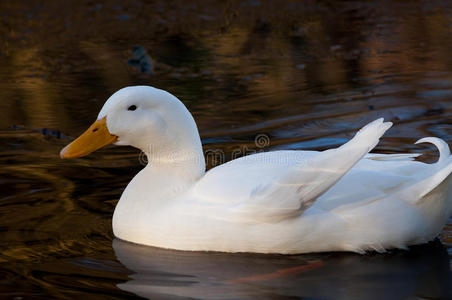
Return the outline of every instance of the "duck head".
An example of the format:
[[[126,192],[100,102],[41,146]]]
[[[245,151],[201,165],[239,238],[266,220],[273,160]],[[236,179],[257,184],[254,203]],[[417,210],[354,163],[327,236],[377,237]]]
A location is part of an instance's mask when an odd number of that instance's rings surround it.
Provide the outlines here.
[[[137,148],[146,153],[149,161],[157,160],[168,161],[192,158],[202,156],[202,149],[199,134],[194,119],[181,101],[166,91],[147,86],[134,86],[121,89],[115,93],[107,100],[94,123],[78,138],[61,150],[60,158],[75,158],[84,156],[106,145],[113,143],[117,145],[129,145]]]

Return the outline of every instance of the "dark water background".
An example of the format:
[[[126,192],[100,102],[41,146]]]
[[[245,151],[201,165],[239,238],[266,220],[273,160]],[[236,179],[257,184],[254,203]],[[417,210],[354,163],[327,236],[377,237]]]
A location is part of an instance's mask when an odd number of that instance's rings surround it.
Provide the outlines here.
[[[3,1],[0,7],[0,299],[96,298],[109,299],[133,298],[139,295],[160,299],[175,299],[179,297],[243,299],[451,299],[452,220],[444,229],[439,240],[410,250],[360,256],[346,253],[290,256],[234,255],[211,253],[188,253],[138,246],[114,240],[111,229],[111,218],[115,205],[127,183],[142,167],[138,151],[127,147],[109,147],[82,159],[63,161],[58,158],[59,150],[89,126],[108,97],[120,87],[141,84],[151,85],[170,91],[185,103],[196,119],[206,149],[220,149],[229,156],[236,149],[255,149],[254,137],[266,133],[271,143],[264,149],[325,149],[343,144],[362,124],[382,116],[396,124],[376,148],[377,152],[424,152],[422,160],[432,162],[437,154],[432,147],[412,143],[423,136],[439,136],[452,145],[452,2],[448,1],[219,1],[113,1],[106,3],[91,1]]]

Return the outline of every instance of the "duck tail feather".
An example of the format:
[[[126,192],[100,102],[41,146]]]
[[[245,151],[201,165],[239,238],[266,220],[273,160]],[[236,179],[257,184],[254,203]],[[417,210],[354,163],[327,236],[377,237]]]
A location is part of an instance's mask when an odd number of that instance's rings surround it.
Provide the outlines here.
[[[401,198],[410,203],[415,204],[422,202],[425,198],[424,197],[428,194],[433,191],[445,181],[449,182],[450,176],[452,172],[452,156],[450,156],[449,148],[445,142],[440,139],[434,138],[429,138],[428,142],[432,143],[435,142],[435,146],[437,146],[440,152],[440,157],[437,163],[430,166],[433,168],[428,171],[428,175],[414,183],[410,186],[402,190],[397,193]]]
[[[439,152],[439,158],[437,162],[439,164],[441,164],[445,162],[449,159],[451,152],[450,154],[450,149],[448,144],[443,140],[439,138],[435,137],[425,137],[415,142],[415,144],[426,143],[430,143],[436,146]]]
[[[364,158],[377,161],[412,161],[416,158],[422,155],[421,153],[404,153],[386,154],[372,153],[368,153]]]

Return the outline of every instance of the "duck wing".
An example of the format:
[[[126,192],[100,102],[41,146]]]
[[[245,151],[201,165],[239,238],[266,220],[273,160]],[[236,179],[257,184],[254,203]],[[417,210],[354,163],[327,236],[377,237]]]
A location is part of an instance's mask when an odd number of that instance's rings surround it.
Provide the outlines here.
[[[211,205],[222,206],[221,212],[230,220],[234,219],[241,222],[276,222],[299,215],[313,204],[315,200],[329,189],[340,179],[360,160],[377,145],[380,137],[391,127],[392,123],[378,119],[365,126],[347,143],[337,148],[321,152],[305,151],[296,151],[298,155],[293,155],[293,151],[277,151],[257,154],[243,157],[229,162],[211,170],[192,188],[192,195],[195,201],[202,203],[204,207]]]

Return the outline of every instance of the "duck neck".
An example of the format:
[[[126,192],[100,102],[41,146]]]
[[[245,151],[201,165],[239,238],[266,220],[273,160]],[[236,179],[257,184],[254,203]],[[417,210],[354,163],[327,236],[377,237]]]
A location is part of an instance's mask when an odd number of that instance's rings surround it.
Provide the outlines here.
[[[176,180],[183,178],[187,180],[198,180],[205,172],[205,161],[200,136],[194,119],[185,106],[176,98],[174,97],[171,108],[171,112],[166,112],[166,116],[173,116],[172,119],[165,121],[165,131],[158,139],[146,138],[139,139],[142,145],[136,144],[142,151],[146,153],[148,164],[147,168],[151,170],[156,170],[161,174],[174,174]]]
[[[172,155],[168,155],[168,152],[163,151],[146,153],[148,160],[146,167],[138,173],[128,185],[122,195],[120,200],[117,205],[113,217],[113,229],[115,236],[127,240],[127,236],[143,234],[140,228],[147,228],[150,219],[158,218],[161,208],[165,207],[175,198],[189,190],[205,173],[205,162],[200,145],[195,151],[172,152]]]
[[[189,181],[196,181],[205,174],[205,161],[202,150],[201,144],[200,143],[194,147],[186,148],[183,150],[177,150],[173,151],[164,149],[160,151],[150,151],[146,153],[147,161],[146,169],[153,173],[157,173],[163,176],[174,177],[178,179]]]

